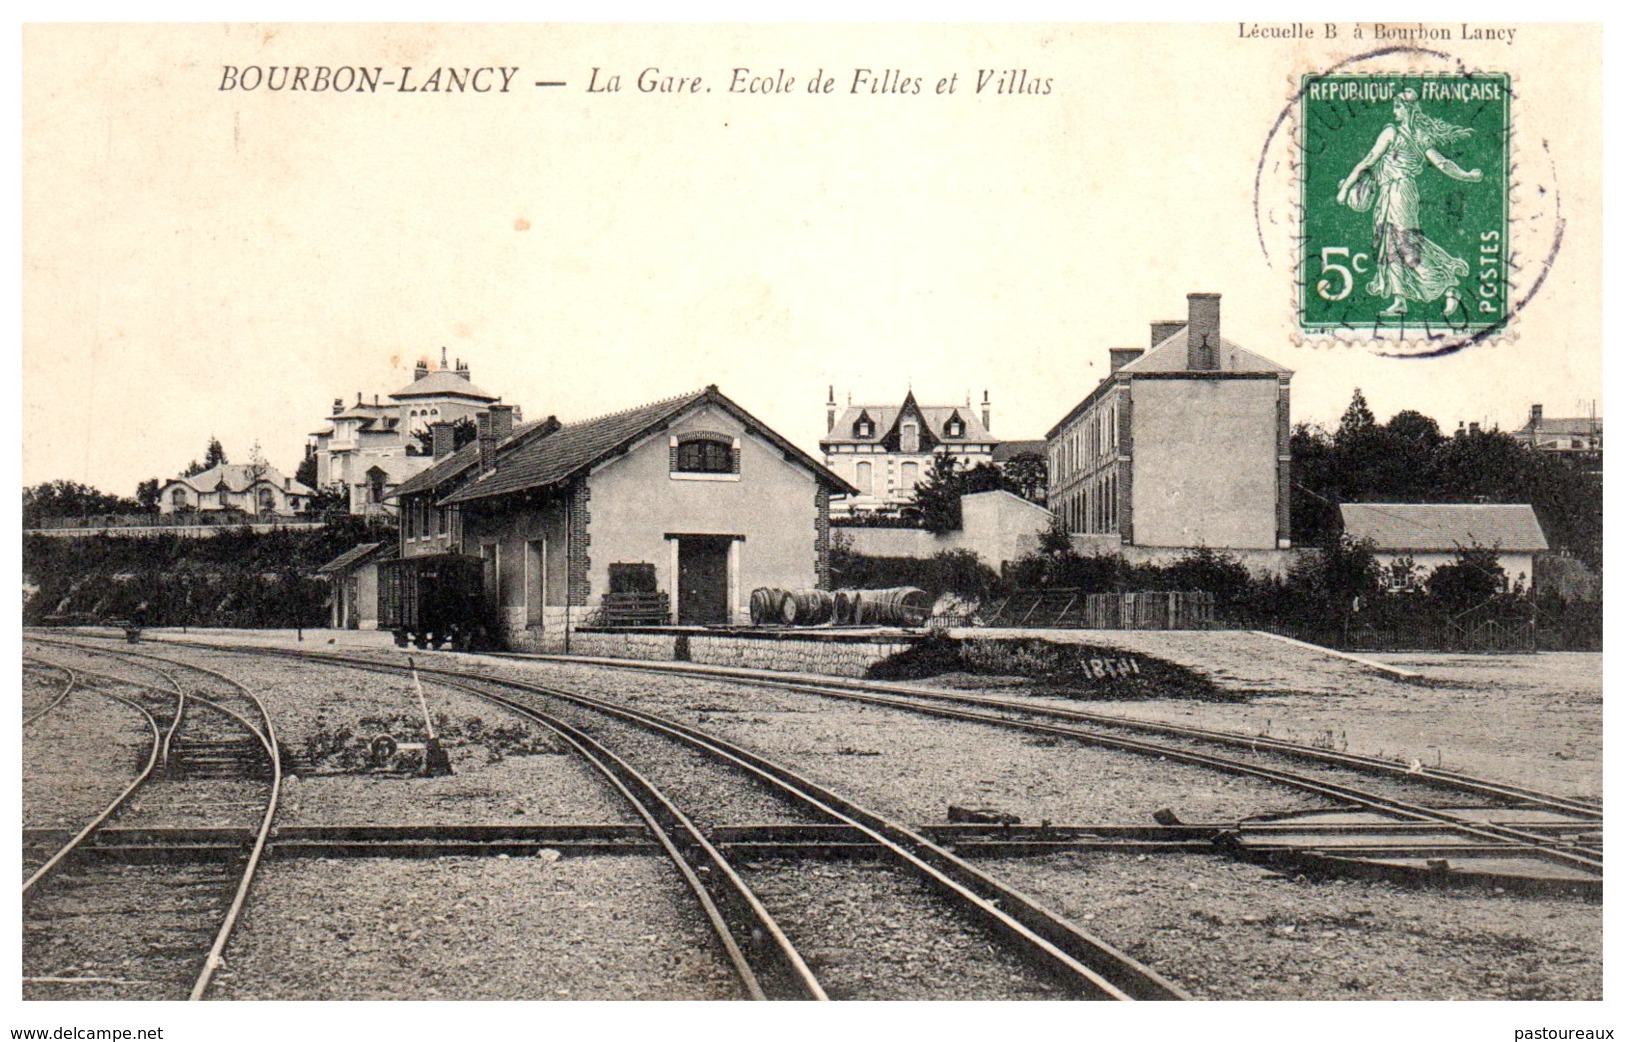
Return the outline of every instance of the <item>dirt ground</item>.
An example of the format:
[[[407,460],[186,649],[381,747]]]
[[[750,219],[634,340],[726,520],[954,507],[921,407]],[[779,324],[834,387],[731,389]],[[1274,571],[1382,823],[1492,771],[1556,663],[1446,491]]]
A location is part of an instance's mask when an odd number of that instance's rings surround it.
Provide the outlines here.
[[[1372,657],[1419,672],[1427,678],[1424,683],[1409,683],[1339,665],[1335,658],[1312,678],[1311,690],[1264,692],[1239,703],[1143,702],[1091,702],[1090,710],[1325,745],[1350,752],[1415,762],[1565,795],[1597,797],[1602,795],[1602,655],[1594,653],[1543,653],[1536,655],[1395,654]],[[1324,672],[1347,672],[1342,692],[1324,688]]]

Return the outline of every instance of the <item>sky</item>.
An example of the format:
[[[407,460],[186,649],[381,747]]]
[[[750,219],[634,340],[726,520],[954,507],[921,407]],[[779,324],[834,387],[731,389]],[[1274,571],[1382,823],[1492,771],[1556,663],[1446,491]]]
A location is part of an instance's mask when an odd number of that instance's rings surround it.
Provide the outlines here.
[[[1290,129],[1275,129],[1299,77],[1371,46],[1370,41],[1246,40],[1228,23],[1209,26],[701,27],[29,26],[23,43],[23,483],[69,478],[128,495],[143,478],[173,476],[217,436],[237,461],[255,444],[290,474],[335,398],[384,395],[408,383],[415,360],[447,353],[470,364],[475,383],[536,418],[582,419],[712,384],[809,452],[825,430],[825,400],[895,403],[911,388],[925,404],[991,397],[994,434],[1038,439],[1101,379],[1110,346],[1146,346],[1150,320],[1182,317],[1189,291],[1222,292],[1224,336],[1292,369],[1293,420],[1334,424],[1358,386],[1382,420],[1402,409],[1512,429],[1538,401],[1549,416],[1601,411],[1601,32],[1564,26],[1520,26],[1514,44],[1450,40],[1444,62],[1513,73],[1523,254],[1544,257],[1561,215],[1561,248],[1508,340],[1431,359],[1385,357],[1362,347],[1294,343]],[[234,67],[379,67],[420,87],[435,67],[514,69],[508,93],[221,90]],[[735,68],[793,86],[785,93],[731,93]],[[700,76],[698,94],[638,89],[658,85]],[[1002,73],[1048,93],[997,93]],[[820,69],[830,93],[805,90]],[[914,80],[919,94],[885,89]]]

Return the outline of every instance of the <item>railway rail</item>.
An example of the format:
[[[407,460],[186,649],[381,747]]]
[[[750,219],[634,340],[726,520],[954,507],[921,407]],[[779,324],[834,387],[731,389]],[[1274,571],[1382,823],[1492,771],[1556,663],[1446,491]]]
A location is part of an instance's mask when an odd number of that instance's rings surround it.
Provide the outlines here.
[[[50,713],[63,703],[79,683],[74,671],[67,667],[24,659],[24,668],[41,674],[52,673],[66,674],[61,679],[62,687],[47,704],[24,716],[21,726],[26,727]]]
[[[266,847],[281,790],[280,756],[271,717],[252,690],[217,671],[132,652],[88,648],[77,642],[37,641],[41,644],[65,645],[121,663],[135,662],[166,680],[164,685],[93,670],[71,670],[82,687],[93,681],[132,688],[170,708],[166,713],[122,695],[103,692],[138,709],[146,717],[153,736],[147,765],[119,797],[52,854],[23,884],[25,966],[49,965],[54,956],[41,950],[47,938],[64,940],[64,931],[87,930],[125,940],[134,963],[154,962],[154,979],[122,979],[37,973],[25,978],[25,986],[56,988],[86,984],[138,989],[141,997],[176,998],[170,989],[182,987],[190,1000],[205,999],[246,901]],[[237,848],[239,866],[202,872],[161,865],[160,872],[140,874],[88,854],[114,819],[160,825],[217,780],[246,773],[264,791],[252,803],[263,808]],[[204,932],[210,944],[200,957],[175,913],[181,909],[211,906],[222,891],[230,894],[216,930]],[[174,670],[189,671],[194,690],[189,695]],[[213,686],[212,698],[194,689],[206,685]],[[108,917],[129,927],[110,929]],[[131,799],[141,791],[139,812]],[[151,956],[159,948],[168,959]]]
[[[776,930],[751,921],[753,896],[743,881],[718,887],[718,880],[741,879],[733,865],[765,859],[816,856],[884,857],[925,879],[982,918],[1078,994],[1114,998],[1183,998],[1180,989],[1134,961],[1126,970],[1112,949],[1014,892],[982,889],[1003,886],[964,859],[1067,850],[1209,850],[1238,823],[1187,823],[1159,817],[1159,825],[989,828],[980,826],[910,828],[878,817],[781,765],[688,724],[574,690],[478,672],[476,668],[422,668],[425,678],[498,703],[551,729],[608,776],[626,797],[655,787],[626,763],[608,766],[612,753],[585,731],[558,717],[552,706],[568,705],[662,735],[742,772],[807,809],[811,822],[798,826],[672,827],[682,811],[645,805],[638,810],[654,836],[669,828],[680,853],[700,852],[690,880],[724,948],[737,953],[736,972],[747,995],[771,998],[821,998],[821,986],[788,942],[762,944]],[[1287,850],[1308,836],[1312,859],[1534,856],[1601,881],[1601,804],[1478,778],[1254,736],[1139,721],[1064,707],[970,694],[834,678],[778,677],[714,667],[550,656],[548,660],[721,681],[853,701],[941,718],[1011,728],[1263,779],[1381,815],[1385,824],[1248,823],[1253,851]],[[1490,800],[1516,812],[1500,822],[1475,818],[1468,807],[1434,807],[1266,764],[1272,756]],[[286,658],[404,675],[399,659],[196,642],[197,650]],[[368,840],[310,835],[289,843],[287,854],[331,848],[388,854],[426,849],[409,838],[378,836]],[[458,836],[469,848],[525,839]],[[1228,747],[1241,757],[1215,753]]]
[[[1183,726],[1136,721],[1110,715],[983,696],[929,690],[910,686],[830,679],[776,678],[719,667],[667,667],[660,663],[563,656],[525,656],[538,659],[711,679],[852,701],[962,721],[1007,727],[1259,778],[1413,822],[1442,826],[1459,834],[1520,849],[1565,866],[1600,876],[1604,857],[1598,843],[1475,819],[1447,809],[1426,806],[1314,777],[1176,745],[1125,736],[1138,733],[1328,765],[1504,802],[1510,807],[1555,811],[1598,826],[1591,834],[1601,834],[1602,809],[1594,803],[1451,772],[1421,770],[1372,757],[1314,748],[1280,740]]]
[[[1177,985],[906,826],[865,809],[792,770],[698,728],[567,689],[433,667],[419,670],[425,677],[544,722],[594,759],[609,760],[608,749],[548,710],[560,702],[658,735],[729,769],[801,809],[809,818],[855,830],[880,857],[931,887],[958,912],[990,929],[1008,948],[1075,997],[1129,1000],[1188,998]],[[770,943],[766,970],[751,966],[765,993],[777,997],[824,997],[811,975],[795,980],[804,964],[785,943],[783,950]],[[403,675],[409,671],[404,664],[326,654],[306,655],[273,649],[206,646],[210,650],[266,655]],[[760,959],[764,931],[738,916],[739,897],[726,897],[716,904],[730,911],[724,930],[746,960]],[[737,877],[721,852],[695,830],[688,848],[701,850],[710,863],[697,872],[711,889],[717,877]],[[624,762],[612,771],[624,782],[634,771]]]

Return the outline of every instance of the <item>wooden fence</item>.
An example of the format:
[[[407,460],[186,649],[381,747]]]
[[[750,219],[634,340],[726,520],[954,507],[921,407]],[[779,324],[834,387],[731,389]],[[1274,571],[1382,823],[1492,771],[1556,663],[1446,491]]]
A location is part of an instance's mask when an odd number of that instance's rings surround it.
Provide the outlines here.
[[[1136,629],[1144,630],[1207,629],[1214,625],[1214,596],[1207,591],[1157,591],[1118,593],[1097,593],[1064,590],[1022,591],[1005,598],[992,601],[982,618],[989,627],[1020,628]]]

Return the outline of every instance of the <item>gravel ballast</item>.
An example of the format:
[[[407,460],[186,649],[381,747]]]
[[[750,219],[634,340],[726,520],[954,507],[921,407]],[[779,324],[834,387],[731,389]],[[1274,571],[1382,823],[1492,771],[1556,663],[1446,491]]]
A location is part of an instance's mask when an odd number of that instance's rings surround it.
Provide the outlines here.
[[[289,860],[268,864],[228,952],[218,983],[219,996],[249,999],[734,999],[740,994],[696,903],[668,862],[655,857],[492,858]]]
[[[1313,882],[1209,855],[1076,854],[978,861],[979,868],[1003,879],[1203,998],[1322,999],[1595,999],[1601,994],[1601,907],[1585,901],[1473,890],[1435,891],[1356,881]],[[1226,821],[1252,814],[1327,805],[1265,782],[1002,728],[692,677],[669,677],[596,667],[462,656],[429,656],[435,667],[481,670],[579,689],[692,723],[798,769],[876,811],[916,824],[943,821],[949,803],[994,808],[1035,824],[1145,824],[1157,807],[1173,807],[1184,820]],[[1418,720],[1457,724],[1465,748],[1493,749],[1498,731],[1510,755],[1478,754],[1465,763],[1437,750],[1422,762],[1557,791],[1587,792],[1589,748],[1600,758],[1600,686],[1592,708],[1584,681],[1596,658],[1572,657],[1544,671],[1537,656],[1496,666],[1441,655],[1432,686],[1402,683],[1378,674],[1346,695],[1314,683],[1226,703],[1053,701],[1017,686],[977,677],[988,694],[1238,732],[1317,742],[1391,758]],[[912,882],[871,864],[753,863],[743,871],[834,993],[847,998],[1042,998],[1045,989],[1000,968],[983,935],[952,912],[940,924],[906,892]],[[574,755],[529,750],[480,766],[488,747],[476,739],[452,754],[471,795],[425,788],[437,780],[376,777],[326,761],[290,784],[283,823],[581,821],[582,800],[535,762],[569,762],[611,811],[615,804]],[[409,682],[347,670],[177,648],[157,649],[247,679],[266,697],[289,746],[301,735],[333,733],[338,714],[397,712]],[[783,822],[799,817],[771,797],[707,780],[702,762],[652,750],[664,741],[582,710],[561,710],[677,794],[703,826]],[[429,862],[316,862],[311,885],[338,896],[394,881],[394,899],[449,890]],[[232,988],[263,988],[255,997],[315,997],[320,981],[278,983],[247,968],[256,949],[245,946]],[[425,680],[432,707],[453,722],[480,714],[489,725],[501,711]],[[1534,755],[1556,735],[1524,733],[1568,705],[1577,711],[1565,744],[1574,757]],[[488,871],[495,859],[460,859],[447,880]],[[603,861],[650,864],[658,858],[563,858],[557,865]],[[385,997],[358,984],[321,997]],[[508,909],[529,911],[534,898],[525,884]],[[676,894],[674,914],[695,914],[691,896]],[[433,995],[403,975],[399,995]],[[457,918],[427,896],[427,917]],[[455,942],[441,957],[453,963],[471,951]],[[388,956],[424,967],[441,965],[413,954]],[[291,858],[267,866],[283,873],[301,871]],[[701,952],[709,971],[727,977],[721,962]],[[317,896],[289,900],[296,916]],[[382,949],[354,953],[364,961],[383,959]],[[667,997],[668,983],[635,997]],[[444,997],[464,997],[453,977]]]
[[[107,806],[144,768],[152,751],[153,733],[147,718],[127,704],[88,690],[77,690],[53,710],[27,726],[22,743],[22,826],[78,829]]]
[[[1415,890],[1351,879],[1309,883],[1254,866],[1206,856],[1152,857],[1144,855],[1077,853],[1039,859],[1007,859],[992,867],[999,876],[1205,999],[1309,999],[1597,1000],[1602,997],[1602,917],[1600,905],[1572,899],[1500,895],[1478,891]]]

